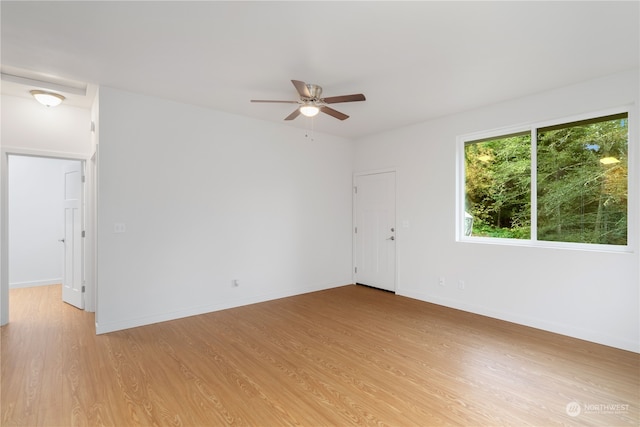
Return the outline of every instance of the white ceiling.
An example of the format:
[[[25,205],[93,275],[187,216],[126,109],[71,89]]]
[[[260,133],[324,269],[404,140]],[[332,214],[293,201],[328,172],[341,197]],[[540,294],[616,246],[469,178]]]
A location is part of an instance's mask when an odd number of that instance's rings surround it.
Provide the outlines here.
[[[210,1],[188,2],[21,2],[1,1],[1,56],[3,72],[19,73],[21,69],[41,78],[108,86],[299,127],[310,127],[309,119],[301,117],[292,122],[283,122],[295,105],[249,103],[249,99],[297,99],[291,78],[321,85],[325,96],[364,93],[368,101],[332,105],[352,117],[343,122],[322,114],[313,120],[315,130],[355,138],[637,67],[640,48],[640,10],[638,1],[503,2],[216,2]],[[2,81],[2,93],[26,94],[28,88],[14,82]],[[90,105],[90,96],[76,97],[69,103],[82,106]]]

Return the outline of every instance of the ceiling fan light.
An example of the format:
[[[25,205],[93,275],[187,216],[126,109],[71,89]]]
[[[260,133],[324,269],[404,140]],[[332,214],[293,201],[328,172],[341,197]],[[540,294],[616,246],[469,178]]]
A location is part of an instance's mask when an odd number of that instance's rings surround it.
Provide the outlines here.
[[[320,110],[317,106],[313,105],[308,104],[301,106],[299,109],[301,114],[302,114],[307,117],[313,117],[317,115]]]
[[[54,107],[60,104],[65,100],[64,96],[56,93],[39,90],[31,90],[30,92],[38,102],[45,106],[50,107]]]

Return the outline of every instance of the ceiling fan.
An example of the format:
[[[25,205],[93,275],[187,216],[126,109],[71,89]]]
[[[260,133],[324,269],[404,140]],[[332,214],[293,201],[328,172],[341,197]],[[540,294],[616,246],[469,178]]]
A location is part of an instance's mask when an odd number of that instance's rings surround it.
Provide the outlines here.
[[[283,120],[292,120],[302,114],[308,117],[312,117],[322,112],[340,120],[346,120],[349,116],[334,109],[329,107],[328,104],[342,103],[345,102],[366,101],[366,97],[362,94],[345,95],[321,98],[322,92],[322,87],[314,84],[307,84],[303,81],[291,80],[299,95],[299,99],[295,101],[273,100],[251,100],[251,102],[274,103],[288,103],[297,104],[301,105]]]

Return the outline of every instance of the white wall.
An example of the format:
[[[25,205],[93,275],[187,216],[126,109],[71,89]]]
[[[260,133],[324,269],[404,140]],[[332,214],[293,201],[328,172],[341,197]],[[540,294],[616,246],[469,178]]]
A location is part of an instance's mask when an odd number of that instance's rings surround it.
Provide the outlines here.
[[[398,228],[398,293],[415,298],[511,321],[637,352],[640,348],[638,226],[638,126],[631,130],[634,156],[629,162],[636,167],[636,174],[630,177],[634,195],[630,222],[634,228],[634,253],[614,253],[462,243],[455,242],[456,152],[456,137],[462,134],[563,117],[631,104],[639,101],[639,72],[635,70],[604,78],[431,121],[356,141],[355,172],[387,168],[398,168],[398,221],[409,220],[410,228]],[[465,280],[466,290],[458,290],[457,280]],[[446,286],[440,287],[437,279],[445,276]]]
[[[316,133],[313,143],[298,129],[103,87],[99,90],[100,129],[98,155],[98,292],[96,318],[99,333],[347,284],[351,282],[351,185],[353,150],[350,140]],[[126,233],[114,233],[115,223],[125,224]],[[232,287],[232,279],[239,279],[240,286]]]
[[[65,156],[86,158],[91,154],[90,133],[91,118],[89,109],[73,107],[63,104],[57,107],[51,108],[44,107],[33,99],[1,95],[1,118],[2,122],[1,135],[2,148],[20,149],[50,153],[58,153]]]
[[[64,194],[63,168],[74,161],[26,156],[10,156],[9,161],[9,270],[9,287],[14,288],[57,284],[62,282],[64,246],[57,240],[64,236],[63,220]]]
[[[0,223],[0,324],[5,325],[9,320],[9,285],[8,210],[8,155],[13,154],[20,154],[51,157],[60,157],[78,159],[87,159],[91,152],[90,125],[90,110],[63,105],[53,108],[46,108],[30,98],[1,95],[0,100],[1,104],[0,113],[1,126],[0,131]]]

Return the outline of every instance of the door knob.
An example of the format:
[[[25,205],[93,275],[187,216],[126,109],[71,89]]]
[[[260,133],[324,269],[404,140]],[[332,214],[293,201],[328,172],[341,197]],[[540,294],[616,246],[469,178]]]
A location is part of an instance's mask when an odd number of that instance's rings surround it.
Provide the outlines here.
[[[393,240],[391,241],[395,240],[395,237],[393,236],[390,237],[386,240]]]
[[[58,241],[64,243],[65,241],[65,240],[63,237],[62,239],[58,239]]]

